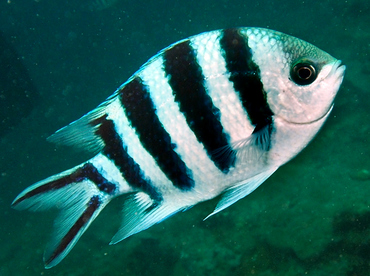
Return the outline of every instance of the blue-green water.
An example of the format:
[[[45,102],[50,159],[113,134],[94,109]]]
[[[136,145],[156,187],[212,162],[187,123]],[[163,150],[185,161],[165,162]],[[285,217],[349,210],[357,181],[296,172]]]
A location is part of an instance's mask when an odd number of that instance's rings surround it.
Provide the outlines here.
[[[24,63],[40,95],[39,103],[31,114],[0,139],[0,275],[258,275],[342,275],[357,276],[370,274],[370,148],[369,144],[370,128],[370,50],[370,10],[368,1],[215,1],[137,1],[109,0],[61,1],[5,0],[0,3],[0,31],[7,35]],[[63,262],[51,270],[44,270],[42,260],[43,251],[52,231],[54,212],[39,213],[19,212],[11,209],[10,204],[17,194],[32,183],[76,165],[90,157],[88,153],[83,153],[50,144],[44,139],[56,130],[91,110],[108,96],[149,58],[159,50],[180,39],[205,31],[234,26],[255,26],[272,28],[304,39],[342,60],[347,66],[346,76],[330,118],[314,141],[296,158],[283,167],[251,195],[207,221],[202,221],[213,209],[218,200],[206,202],[113,246],[107,245],[119,226],[122,200],[116,199],[105,209]]]

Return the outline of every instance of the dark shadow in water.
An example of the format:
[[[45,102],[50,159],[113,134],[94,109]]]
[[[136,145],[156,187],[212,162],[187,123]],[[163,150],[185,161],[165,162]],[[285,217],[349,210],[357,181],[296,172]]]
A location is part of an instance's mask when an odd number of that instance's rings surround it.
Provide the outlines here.
[[[18,54],[12,46],[7,40],[4,34],[0,31],[0,138],[15,127],[22,119],[28,116],[36,104],[39,96],[37,90],[33,84],[26,68],[22,62],[22,58]]]
[[[266,271],[277,272],[289,271],[289,268],[295,267],[295,270],[300,269],[305,272],[322,271],[327,267],[338,267],[338,274],[350,276],[369,276],[370,264],[369,260],[370,252],[370,212],[360,213],[346,211],[337,215],[333,220],[333,241],[329,243],[323,251],[317,253],[317,255],[306,259],[299,258],[293,250],[289,248],[282,248],[274,246],[265,241],[258,242],[251,256],[251,252],[247,252],[242,256],[240,265],[232,272],[238,275],[258,275]]]
[[[157,239],[150,238],[146,238],[141,240],[141,244],[135,248],[131,255],[128,259],[130,260],[126,268],[126,272],[130,272],[129,275],[154,276],[169,275],[173,275],[173,271],[176,263],[180,257],[179,252],[173,248],[161,246]]]

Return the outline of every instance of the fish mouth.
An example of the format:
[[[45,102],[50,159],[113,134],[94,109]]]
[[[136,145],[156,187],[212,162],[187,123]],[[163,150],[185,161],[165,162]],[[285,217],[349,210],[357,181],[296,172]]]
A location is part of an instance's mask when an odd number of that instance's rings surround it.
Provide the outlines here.
[[[330,75],[336,75],[338,81],[342,82],[346,68],[346,67],[342,62],[341,60],[338,60],[333,64],[332,69],[329,74]]]

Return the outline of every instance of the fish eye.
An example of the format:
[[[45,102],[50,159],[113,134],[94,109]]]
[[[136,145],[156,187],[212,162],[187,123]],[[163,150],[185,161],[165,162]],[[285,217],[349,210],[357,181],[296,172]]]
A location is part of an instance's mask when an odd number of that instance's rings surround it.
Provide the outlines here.
[[[315,67],[312,63],[306,61],[304,62],[299,62],[294,64],[291,69],[290,74],[291,78],[296,84],[301,85],[306,85],[310,84],[316,80],[317,76],[317,71]]]

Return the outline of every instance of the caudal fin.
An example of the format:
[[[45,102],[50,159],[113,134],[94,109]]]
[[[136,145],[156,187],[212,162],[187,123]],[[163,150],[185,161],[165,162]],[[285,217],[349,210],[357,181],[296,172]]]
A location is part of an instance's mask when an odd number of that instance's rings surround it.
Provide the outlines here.
[[[97,172],[95,167],[91,163],[86,163],[72,169],[48,178],[33,185],[24,190],[12,203],[12,207],[19,210],[29,209],[34,211],[45,210],[55,207],[61,210],[59,215],[55,221],[55,232],[45,251],[44,257],[45,267],[50,268],[58,264],[66,256],[89,226],[105,206],[109,203],[116,191],[116,186],[108,182]]]

